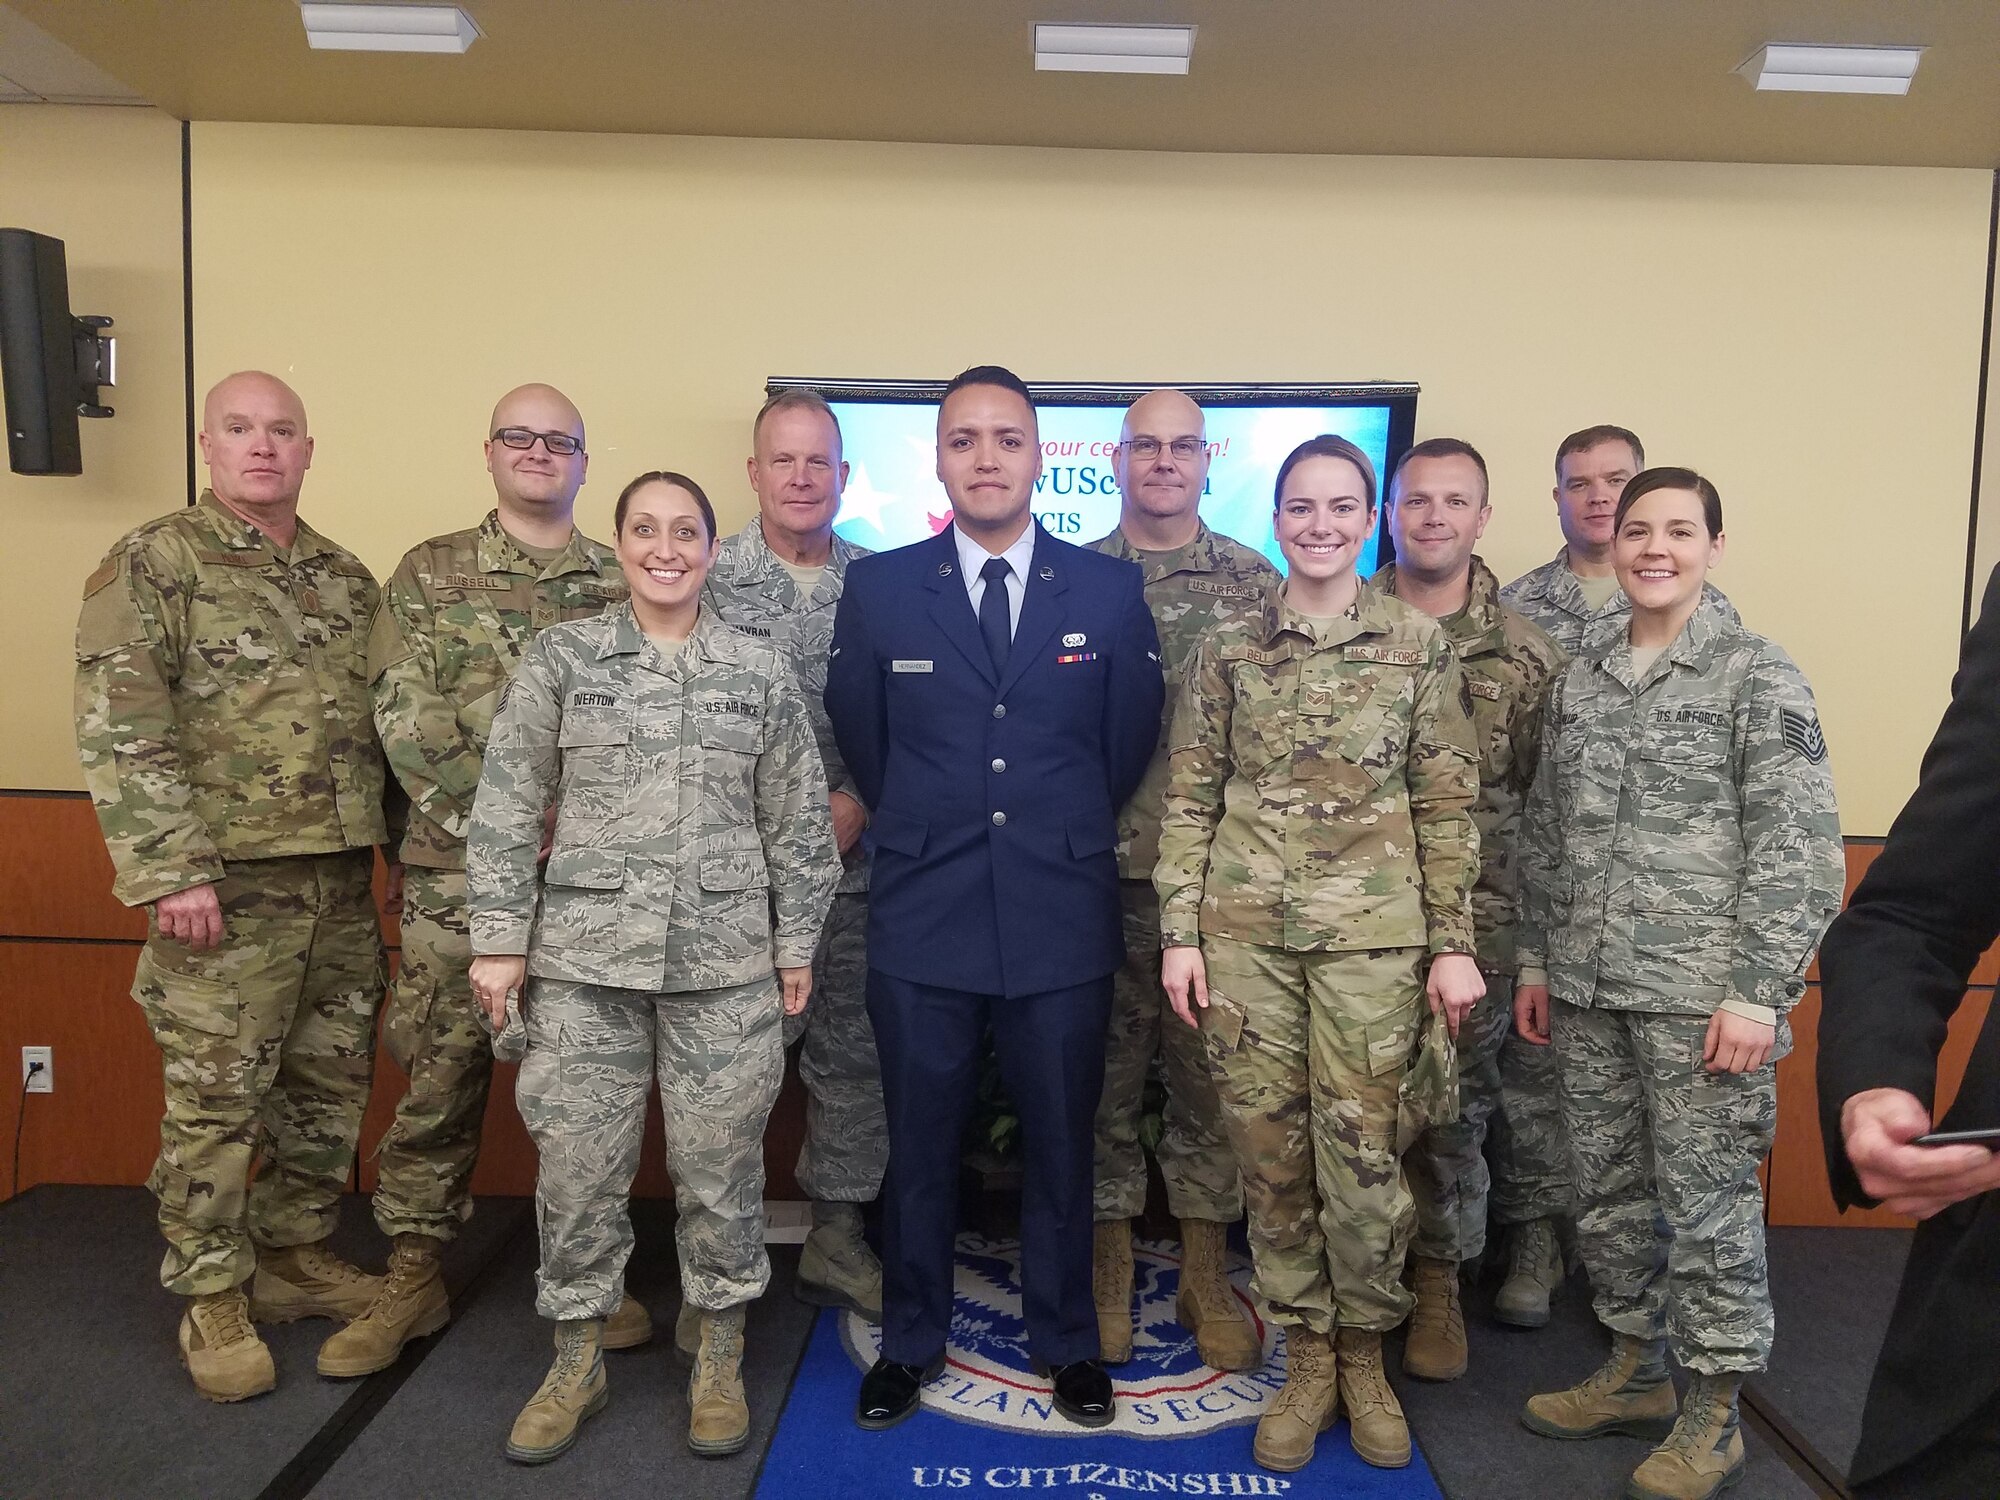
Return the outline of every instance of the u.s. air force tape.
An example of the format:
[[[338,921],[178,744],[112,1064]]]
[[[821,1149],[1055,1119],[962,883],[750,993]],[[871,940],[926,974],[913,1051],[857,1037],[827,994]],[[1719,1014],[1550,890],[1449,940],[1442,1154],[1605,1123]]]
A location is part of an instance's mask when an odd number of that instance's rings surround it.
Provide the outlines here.
[[[1787,708],[1781,708],[1779,712],[1781,736],[1785,744],[1811,763],[1818,764],[1825,760],[1827,752],[1822,730],[1816,717]]]

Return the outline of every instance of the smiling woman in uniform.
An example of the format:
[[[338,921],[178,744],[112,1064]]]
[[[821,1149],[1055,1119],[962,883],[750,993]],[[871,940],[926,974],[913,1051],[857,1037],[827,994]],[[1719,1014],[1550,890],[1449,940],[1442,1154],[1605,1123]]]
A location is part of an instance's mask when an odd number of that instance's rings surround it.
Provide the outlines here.
[[[657,1071],[675,1199],[684,1306],[676,1341],[693,1356],[688,1444],[698,1455],[732,1454],[747,1442],[748,1420],[740,1372],[745,1305],[765,1290],[762,1135],[783,1074],[781,1016],[806,1006],[814,949],[839,873],[820,758],[792,672],[772,647],[737,632],[701,605],[701,587],[716,554],[714,513],[698,485],[680,474],[653,472],[631,482],[616,502],[616,550],[631,602],[595,618],[551,627],[533,641],[506,693],[488,747],[467,844],[473,990],[497,1031],[511,995],[525,988],[527,1051],[517,1079],[517,1103],[540,1154],[538,1312],[557,1322],[557,1360],[509,1435],[507,1455],[529,1464],[558,1457],[607,1397],[600,1351],[603,1318],[616,1306],[632,1241],[626,1199],[639,1158],[649,1081]]]
[[[1633,609],[1624,634],[1572,664],[1552,692],[1536,781],[1526,806],[1520,854],[1524,893],[1515,1024],[1527,1041],[1557,1047],[1564,1121],[1578,1194],[1577,1232],[1600,1320],[1616,1340],[1609,1361],[1575,1388],[1531,1397],[1522,1421],[1543,1436],[1581,1439],[1615,1432],[1667,1438],[1633,1475],[1624,1494],[1636,1500],[1703,1500],[1734,1480],[1745,1462],[1736,1401],[1744,1375],[1765,1369],[1772,1337],[1758,1169],[1776,1129],[1775,1064],[1791,1047],[1785,1014],[1803,993],[1805,969],[1841,898],[1843,859],[1826,750],[1808,683],[1782,649],[1701,604],[1707,574],[1724,553],[1721,501],[1710,481],[1685,468],[1653,468],[1630,480],[1616,510],[1612,561]],[[1678,1410],[1665,1362],[1668,1340],[1692,1379]]]
[[[1170,777],[1155,882],[1162,906],[1163,985],[1183,1021],[1198,1021],[1246,1192],[1255,1291],[1287,1334],[1287,1382],[1259,1423],[1252,1453],[1264,1467],[1293,1472],[1311,1460],[1316,1437],[1346,1405],[1355,1453],[1377,1467],[1410,1462],[1408,1425],[1382,1370],[1381,1335],[1404,1321],[1414,1301],[1400,1280],[1416,1212],[1396,1156],[1403,1079],[1417,1049],[1426,999],[1453,1029],[1485,991],[1476,963],[1470,897],[1479,864],[1471,812],[1478,786],[1468,695],[1441,625],[1360,579],[1355,564],[1377,516],[1375,471],[1365,453],[1343,438],[1322,435],[1298,447],[1279,470],[1275,529],[1291,573],[1261,610],[1224,623],[1204,639],[1189,667],[1170,731]]]

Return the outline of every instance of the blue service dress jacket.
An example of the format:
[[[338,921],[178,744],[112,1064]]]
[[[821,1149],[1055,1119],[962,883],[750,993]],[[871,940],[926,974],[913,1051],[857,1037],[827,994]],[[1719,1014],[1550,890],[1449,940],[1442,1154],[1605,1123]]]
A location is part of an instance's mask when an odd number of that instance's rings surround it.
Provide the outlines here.
[[[952,533],[851,563],[835,624],[824,699],[837,743],[872,816],[868,834],[873,856],[868,952],[870,967],[910,982],[993,995],[1035,995],[1112,974],[1122,960],[1116,844],[1118,811],[1136,789],[1157,741],[1164,694],[1156,632],[1136,565],[1060,542],[1038,526],[1006,670],[995,672],[970,601]]]

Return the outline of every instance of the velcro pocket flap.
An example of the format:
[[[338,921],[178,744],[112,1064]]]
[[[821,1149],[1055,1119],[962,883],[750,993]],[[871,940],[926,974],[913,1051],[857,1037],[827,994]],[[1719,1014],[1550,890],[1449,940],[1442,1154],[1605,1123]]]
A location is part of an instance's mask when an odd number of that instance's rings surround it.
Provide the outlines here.
[[[581,847],[554,851],[547,862],[545,884],[590,889],[616,889],[624,886],[626,875],[626,856],[624,852]]]
[[[221,1037],[232,1037],[238,1034],[240,1022],[240,1000],[237,986],[219,979],[180,972],[159,965],[150,950],[141,950],[132,989],[133,998],[154,1011],[166,1022],[188,1030]]]
[[[699,741],[703,748],[743,754],[755,754],[759,748],[759,725],[753,721],[735,718],[723,719],[708,718],[702,721],[699,727]]]
[[[700,882],[703,890],[715,892],[734,892],[764,888],[770,882],[761,846],[751,846],[717,849],[703,854],[700,861]]]
[[[570,713],[565,714],[558,737],[558,745],[563,748],[576,748],[625,745],[630,743],[632,726],[629,716],[604,713]]]

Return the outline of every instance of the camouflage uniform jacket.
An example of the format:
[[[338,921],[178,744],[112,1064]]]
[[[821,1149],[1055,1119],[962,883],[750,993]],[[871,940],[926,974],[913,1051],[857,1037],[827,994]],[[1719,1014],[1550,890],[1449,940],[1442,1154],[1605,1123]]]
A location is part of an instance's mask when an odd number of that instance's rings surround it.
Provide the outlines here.
[[[1480,840],[1481,870],[1472,898],[1479,962],[1489,974],[1515,973],[1514,931],[1519,899],[1518,838],[1521,813],[1535,774],[1545,706],[1552,685],[1566,659],[1552,638],[1521,614],[1500,603],[1498,579],[1476,554],[1471,561],[1470,597],[1464,610],[1442,621],[1467,681],[1479,754],[1480,790],[1472,812]],[[1370,580],[1385,592],[1393,594],[1396,569],[1390,564]]]
[[[1500,601],[1526,617],[1555,640],[1567,657],[1574,658],[1600,651],[1622,639],[1630,616],[1630,601],[1622,589],[1616,589],[1601,610],[1593,611],[1567,561],[1566,547],[1551,561],[1512,581],[1500,591]],[[1729,599],[1711,584],[1704,584],[1703,605],[1714,608],[1732,624],[1741,625],[1740,616]]]
[[[775,651],[703,610],[693,635],[670,662],[645,638],[628,604],[591,619],[551,627],[534,638],[505,694],[489,740],[468,838],[467,871],[473,953],[526,955],[535,976],[652,992],[722,988],[757,981],[779,966],[810,965],[838,875],[824,779],[799,689]],[[557,807],[553,846],[544,872],[536,867],[545,809]]]
[[[1784,1013],[1802,993],[1804,972],[1842,897],[1843,857],[1832,782],[1811,689],[1783,649],[1703,607],[1636,684],[1628,643],[1570,665],[1554,689],[1545,721],[1543,753],[1524,817],[1521,850],[1524,896],[1518,956],[1523,967],[1547,967],[1552,994],[1575,1005],[1705,1016],[1726,1000]]]
[[[87,582],[76,635],[75,708],[81,763],[116,872],[113,893],[130,906],[219,879],[226,861],[328,853],[385,842],[385,770],[368,705],[364,642],[379,590],[362,562],[300,521],[291,548],[281,549],[205,491],[199,504],[146,523],[119,540]]]
[[[1277,570],[1258,552],[1199,523],[1197,534],[1186,546],[1173,553],[1143,553],[1130,545],[1121,529],[1087,545],[1092,550],[1140,564],[1144,575],[1144,596],[1158,631],[1162,669],[1166,680],[1166,702],[1158,745],[1139,787],[1120,814],[1118,856],[1120,879],[1150,881],[1158,858],[1160,829],[1169,772],[1168,739],[1175,689],[1202,636],[1223,620],[1260,610],[1267,591],[1279,582]]]
[[[1170,733],[1171,768],[1155,882],[1162,905],[1163,944],[1194,945],[1200,933],[1291,951],[1345,951],[1409,946],[1471,954],[1476,947],[1469,898],[1478,870],[1477,834],[1470,813],[1478,792],[1474,736],[1463,676],[1438,622],[1363,583],[1354,611],[1319,638],[1275,588],[1260,613],[1220,625],[1201,641],[1180,692]]]
[[[534,634],[552,624],[596,615],[628,594],[612,549],[573,531],[565,550],[545,568],[531,559],[501,527],[496,509],[479,526],[431,539],[408,551],[387,585],[369,637],[368,659],[375,719],[389,766],[412,803],[401,855],[408,864],[441,869],[464,868],[464,842],[485,744],[502,690]]]
[[[771,640],[790,659],[798,676],[829,790],[843,792],[860,804],[861,799],[837,747],[823,700],[834,620],[849,563],[870,553],[837,535],[832,536],[829,564],[801,609],[796,582],[765,540],[760,520],[754,520],[740,532],[724,540],[705,586],[705,600],[723,620],[751,637]],[[843,862],[839,893],[862,892],[868,888],[868,863],[862,841],[858,841]]]

